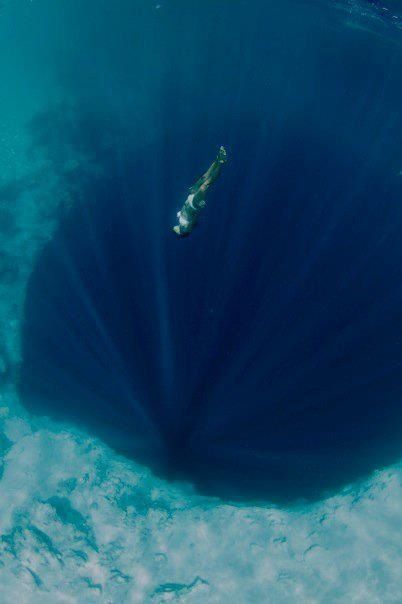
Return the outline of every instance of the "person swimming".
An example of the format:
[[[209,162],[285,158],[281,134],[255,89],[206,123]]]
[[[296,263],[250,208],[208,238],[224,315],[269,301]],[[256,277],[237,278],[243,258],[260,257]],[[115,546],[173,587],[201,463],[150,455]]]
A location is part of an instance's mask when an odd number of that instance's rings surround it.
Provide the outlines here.
[[[199,213],[206,205],[205,197],[210,185],[217,179],[220,174],[222,165],[227,161],[227,154],[225,148],[221,145],[217,157],[204,175],[190,188],[190,192],[182,208],[177,214],[179,220],[179,224],[173,227],[173,231],[180,237],[188,236],[193,230],[197,223]]]

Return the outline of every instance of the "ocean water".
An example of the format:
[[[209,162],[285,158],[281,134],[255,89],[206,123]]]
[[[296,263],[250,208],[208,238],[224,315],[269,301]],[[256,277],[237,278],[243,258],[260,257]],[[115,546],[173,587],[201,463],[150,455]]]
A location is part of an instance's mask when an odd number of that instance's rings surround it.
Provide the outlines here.
[[[119,0],[113,3],[102,0],[7,0],[0,8],[0,328],[0,602],[210,603],[401,602],[402,440],[402,80],[402,6],[398,1],[228,0]],[[228,161],[210,192],[197,228],[183,240],[171,231],[189,188],[212,162],[221,144],[227,148]]]

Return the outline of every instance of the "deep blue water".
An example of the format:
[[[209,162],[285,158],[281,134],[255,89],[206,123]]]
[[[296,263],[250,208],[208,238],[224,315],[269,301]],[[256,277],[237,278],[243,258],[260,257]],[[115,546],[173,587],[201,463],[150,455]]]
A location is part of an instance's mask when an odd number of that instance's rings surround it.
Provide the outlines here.
[[[38,8],[54,26],[54,68],[63,94],[27,124],[33,154],[45,154],[50,170],[63,176],[64,187],[75,199],[74,206],[62,210],[60,227],[38,259],[26,297],[20,389],[28,409],[85,425],[118,450],[146,463],[167,477],[190,479],[199,490],[227,497],[279,500],[319,496],[400,457],[402,418],[402,175],[401,44],[397,38],[350,27],[329,5],[291,2],[162,2],[159,9],[149,3],[119,2],[118,10],[109,3],[89,1],[77,21],[78,2],[63,5],[63,20],[54,18],[52,2]],[[211,194],[197,230],[185,240],[175,238],[170,229],[191,185],[209,165],[221,143],[228,147],[229,161]],[[73,157],[78,165],[72,172],[63,168]]]

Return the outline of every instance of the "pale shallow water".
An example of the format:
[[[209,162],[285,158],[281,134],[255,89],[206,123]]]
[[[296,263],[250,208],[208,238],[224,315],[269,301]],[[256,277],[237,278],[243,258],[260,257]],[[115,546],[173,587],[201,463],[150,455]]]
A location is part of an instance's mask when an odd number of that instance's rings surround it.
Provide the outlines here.
[[[233,505],[197,496],[187,487],[174,486],[155,478],[144,468],[119,457],[97,441],[73,431],[39,424],[33,429],[27,421],[15,417],[7,419],[6,410],[2,407],[5,434],[8,440],[3,461],[3,473],[0,485],[2,511],[0,524],[2,537],[0,556],[3,602],[90,602],[245,602],[399,602],[402,585],[400,562],[402,551],[399,530],[401,524],[402,470],[398,465],[377,473],[368,481],[346,488],[337,495],[314,505],[298,505],[292,511],[271,506]]]

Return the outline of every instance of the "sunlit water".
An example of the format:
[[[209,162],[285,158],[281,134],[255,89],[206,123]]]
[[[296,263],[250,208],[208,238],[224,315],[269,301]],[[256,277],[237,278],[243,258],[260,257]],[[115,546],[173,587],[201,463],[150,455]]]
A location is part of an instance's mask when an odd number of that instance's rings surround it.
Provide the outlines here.
[[[190,2],[60,2],[23,0],[2,6],[0,49],[2,80],[0,131],[1,321],[2,333],[0,575],[3,601],[48,602],[398,602],[401,594],[399,526],[401,522],[402,318],[402,211],[401,11],[397,2]],[[229,160],[193,235],[178,241],[170,231],[188,188],[208,166],[221,143],[228,148]]]

